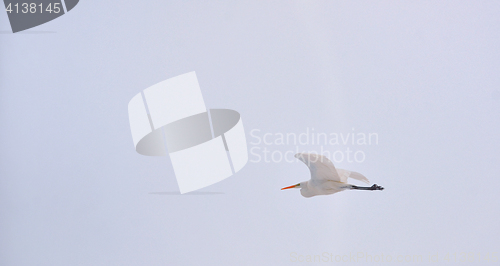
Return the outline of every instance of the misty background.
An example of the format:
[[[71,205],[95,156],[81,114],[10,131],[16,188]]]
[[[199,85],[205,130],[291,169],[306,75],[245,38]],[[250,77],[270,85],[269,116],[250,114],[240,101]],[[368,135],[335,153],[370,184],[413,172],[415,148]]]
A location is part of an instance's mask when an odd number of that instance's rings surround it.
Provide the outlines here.
[[[428,256],[438,255],[441,264],[446,254],[455,254],[458,262],[462,252],[474,254],[468,265],[494,265],[491,255],[500,256],[499,206],[500,138],[500,1],[419,1],[415,3],[399,1],[209,1],[86,1],[82,1],[64,16],[23,32],[12,34],[6,12],[0,12],[0,265],[292,265],[295,255],[356,254],[392,256],[394,266],[398,255],[422,256],[423,262],[410,264],[435,265]],[[132,97],[154,83],[195,70],[207,108],[227,108],[239,111],[250,143],[250,130],[300,134],[308,128],[327,133],[374,132],[380,137],[377,145],[355,146],[367,155],[364,163],[337,162],[336,167],[357,171],[385,188],[384,192],[347,191],[333,195],[303,198],[297,190],[279,191],[283,187],[309,179],[309,171],[303,163],[249,163],[231,178],[191,194],[180,195],[169,158],[141,156],[134,149],[128,121],[127,104]],[[296,146],[272,145],[269,150],[286,151]],[[346,146],[327,146],[333,151]],[[488,254],[491,261],[477,260]],[[360,258],[359,265],[372,263]],[[300,145],[303,150],[318,148]]]

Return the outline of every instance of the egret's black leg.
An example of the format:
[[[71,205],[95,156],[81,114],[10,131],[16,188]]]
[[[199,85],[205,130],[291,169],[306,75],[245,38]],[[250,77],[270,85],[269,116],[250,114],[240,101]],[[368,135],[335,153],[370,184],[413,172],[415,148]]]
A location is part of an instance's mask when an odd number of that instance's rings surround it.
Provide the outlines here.
[[[383,190],[384,188],[380,186],[379,186],[376,184],[375,184],[370,187],[361,187],[352,185],[351,188],[351,189],[366,190]]]

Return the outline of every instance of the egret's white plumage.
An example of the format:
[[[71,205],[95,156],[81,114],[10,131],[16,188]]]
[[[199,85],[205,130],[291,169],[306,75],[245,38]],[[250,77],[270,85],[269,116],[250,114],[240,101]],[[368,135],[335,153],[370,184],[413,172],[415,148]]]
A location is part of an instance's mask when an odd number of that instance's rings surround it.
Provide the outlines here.
[[[303,153],[299,153],[294,156],[302,161],[309,167],[311,174],[311,179],[307,181],[291,186],[283,188],[281,189],[300,188],[301,195],[305,197],[310,197],[318,195],[328,195],[348,189],[375,190],[383,190],[383,188],[375,184],[371,187],[359,187],[347,183],[348,177],[368,183],[370,182],[366,177],[359,173],[342,169],[336,169],[332,162],[327,157],[317,154]]]

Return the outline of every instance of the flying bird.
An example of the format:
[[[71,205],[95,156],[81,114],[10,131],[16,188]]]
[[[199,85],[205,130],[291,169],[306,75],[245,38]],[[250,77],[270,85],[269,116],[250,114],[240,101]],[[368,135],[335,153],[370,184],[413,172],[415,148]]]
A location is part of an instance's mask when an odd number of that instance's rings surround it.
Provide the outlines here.
[[[366,177],[359,173],[342,169],[336,169],[332,162],[327,157],[317,154],[299,153],[294,156],[302,161],[309,167],[311,174],[311,179],[294,185],[282,188],[281,190],[296,188],[300,188],[301,195],[308,198],[319,195],[327,195],[336,193],[345,190],[350,190],[354,189],[361,190],[383,190],[384,188],[375,184],[370,187],[361,187],[353,185],[347,183],[347,179],[351,178],[359,180],[369,184],[369,181]]]

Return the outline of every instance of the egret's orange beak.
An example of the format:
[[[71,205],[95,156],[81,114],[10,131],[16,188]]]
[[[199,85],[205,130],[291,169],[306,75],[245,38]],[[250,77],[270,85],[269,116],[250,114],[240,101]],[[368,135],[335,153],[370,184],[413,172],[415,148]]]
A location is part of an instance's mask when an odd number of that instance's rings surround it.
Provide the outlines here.
[[[294,185],[282,188],[281,190],[289,189],[294,188],[300,185],[301,184],[298,184]]]

